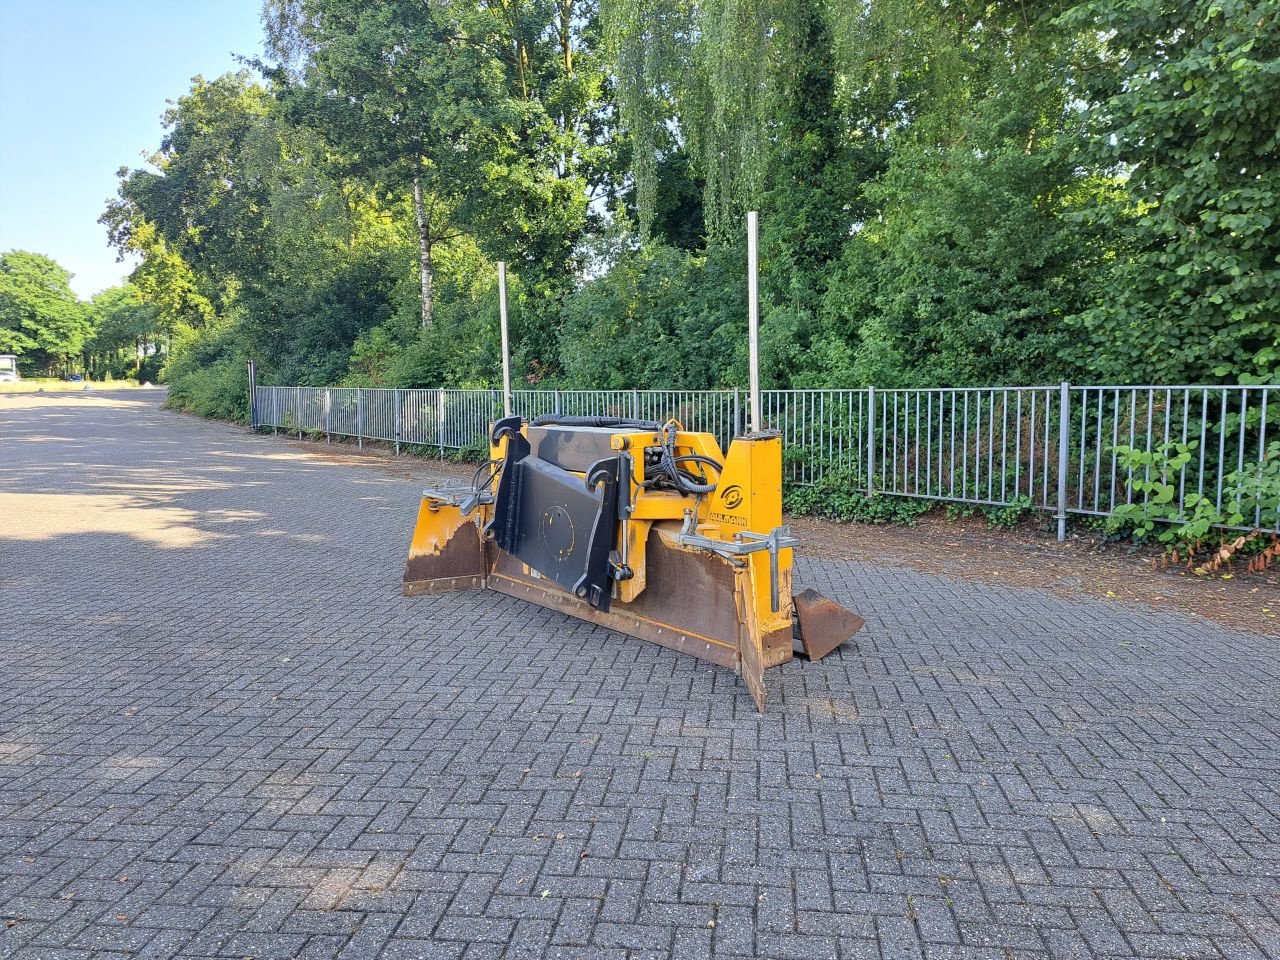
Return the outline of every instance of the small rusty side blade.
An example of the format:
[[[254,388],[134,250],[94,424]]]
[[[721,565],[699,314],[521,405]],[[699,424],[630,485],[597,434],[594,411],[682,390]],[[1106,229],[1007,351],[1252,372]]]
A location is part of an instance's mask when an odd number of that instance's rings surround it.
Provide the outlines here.
[[[417,519],[403,578],[403,592],[406,597],[483,587],[490,564],[485,546],[472,519],[462,515],[456,506],[446,505],[434,506],[424,497]]]
[[[793,598],[799,623],[801,651],[808,660],[818,660],[830,653],[860,630],[866,624],[862,618],[812,589],[807,589]]]

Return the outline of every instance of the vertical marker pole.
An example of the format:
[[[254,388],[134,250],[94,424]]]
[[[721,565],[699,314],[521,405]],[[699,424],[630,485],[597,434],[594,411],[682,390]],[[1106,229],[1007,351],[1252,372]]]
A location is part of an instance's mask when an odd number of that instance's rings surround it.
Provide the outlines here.
[[[256,431],[258,427],[258,418],[256,388],[256,363],[253,359],[247,360],[250,424],[251,430]]]
[[[506,273],[506,262],[498,262],[500,305],[500,317],[503,381],[503,402],[504,416],[508,417],[512,415],[513,400],[511,387],[510,372]]]
[[[762,428],[761,402],[759,386],[759,303],[758,280],[758,213],[751,210],[748,214],[748,275],[750,398],[750,432],[757,432]]]

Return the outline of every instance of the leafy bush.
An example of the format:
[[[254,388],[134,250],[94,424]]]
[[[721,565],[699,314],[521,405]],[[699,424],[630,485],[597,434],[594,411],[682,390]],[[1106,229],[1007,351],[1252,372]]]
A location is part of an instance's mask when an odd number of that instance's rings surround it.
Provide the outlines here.
[[[167,405],[177,409],[218,419],[248,422],[248,377],[245,363],[233,358],[223,358],[207,367],[193,370],[171,383]]]
[[[1166,442],[1149,451],[1121,445],[1113,448],[1121,467],[1130,473],[1127,483],[1135,501],[1115,508],[1106,526],[1110,532],[1125,531],[1140,541],[1152,536],[1166,547],[1166,558],[1176,563],[1184,560],[1202,573],[1216,570],[1240,552],[1254,556],[1253,567],[1266,568],[1280,553],[1274,534],[1263,532],[1280,524],[1280,441],[1272,441],[1263,460],[1232,473],[1224,480],[1220,509],[1216,500],[1196,492],[1188,493],[1182,505],[1177,502],[1178,476],[1190,462],[1198,442]],[[1242,537],[1223,528],[1254,527],[1252,532]]]
[[[228,324],[197,329],[185,328],[174,335],[174,349],[160,372],[170,388],[167,402],[172,408],[220,419],[248,422],[248,389],[247,358],[236,337],[234,327]]]
[[[895,523],[913,526],[917,517],[931,509],[934,502],[922,499],[884,495],[866,496],[866,479],[847,469],[827,471],[814,485],[790,489],[785,496],[785,505],[788,512],[822,517],[841,521],[878,524]]]
[[[1030,497],[1023,495],[1014,498],[1007,506],[986,506],[981,510],[990,527],[994,528],[1013,529],[1032,508],[1032,501]]]
[[[157,353],[142,360],[138,367],[136,378],[139,383],[153,383],[162,382],[163,371],[166,361],[165,354]]]
[[[745,382],[745,363],[739,376],[734,373],[744,341],[741,250],[716,248],[701,256],[652,243],[647,248],[623,255],[608,273],[575,292],[565,301],[560,349],[567,384],[577,387],[602,389],[703,388],[724,383]]]

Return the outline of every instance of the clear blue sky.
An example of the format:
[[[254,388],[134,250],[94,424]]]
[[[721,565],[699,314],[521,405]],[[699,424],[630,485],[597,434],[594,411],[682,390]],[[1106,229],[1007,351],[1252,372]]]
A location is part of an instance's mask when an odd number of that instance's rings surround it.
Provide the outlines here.
[[[166,101],[185,93],[194,74],[212,77],[237,68],[233,55],[261,56],[260,0],[0,0],[0,251],[22,248],[50,256],[75,274],[73,286],[82,299],[123,279],[132,265],[118,263],[97,220],[116,187],[116,169],[143,165],[142,154],[154,151],[160,143]]]

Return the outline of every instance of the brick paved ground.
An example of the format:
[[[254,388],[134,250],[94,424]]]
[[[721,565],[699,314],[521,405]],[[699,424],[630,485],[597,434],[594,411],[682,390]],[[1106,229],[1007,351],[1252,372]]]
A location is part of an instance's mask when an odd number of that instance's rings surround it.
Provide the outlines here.
[[[1274,641],[1150,611],[845,562],[801,563],[802,578],[862,612],[870,622],[857,645],[818,664],[795,663],[769,673],[770,711],[761,718],[730,673],[494,594],[401,599],[398,582],[419,485],[367,468],[326,463],[272,439],[159,411],[154,394],[120,398],[0,398],[0,915],[0,956],[415,957],[1280,957],[1280,653]]]

